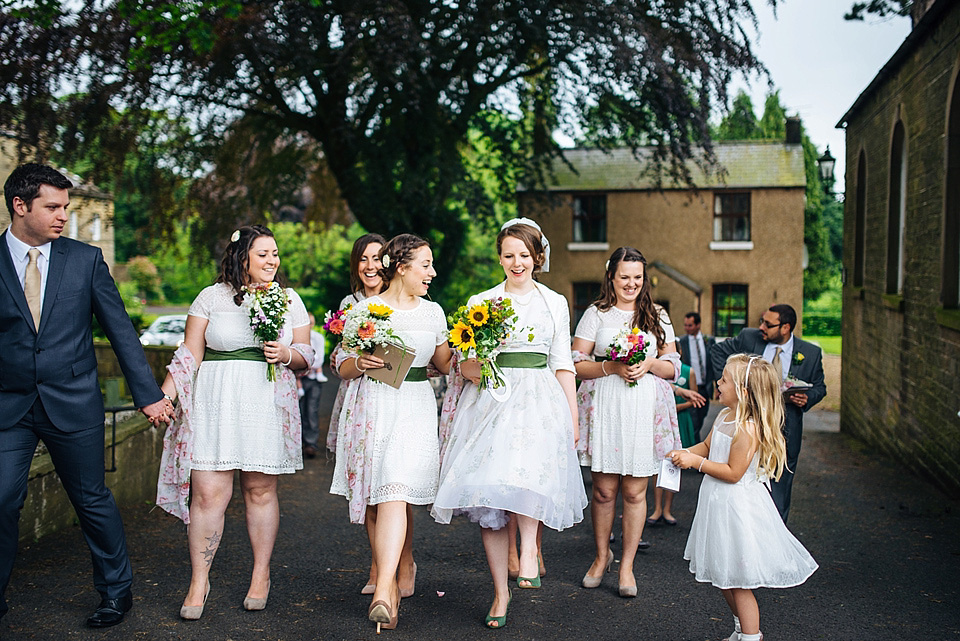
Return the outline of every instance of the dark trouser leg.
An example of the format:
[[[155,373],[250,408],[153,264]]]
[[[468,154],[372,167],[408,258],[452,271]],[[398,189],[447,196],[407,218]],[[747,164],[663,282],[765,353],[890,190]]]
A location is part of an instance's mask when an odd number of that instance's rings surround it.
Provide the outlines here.
[[[8,429],[0,431],[0,619],[8,610],[4,595],[10,580],[18,545],[18,522],[27,492],[27,484],[30,465],[39,439],[30,427],[30,412],[27,416],[16,425]]]
[[[300,400],[300,404],[302,427],[302,444],[317,447],[320,435],[319,424],[319,414],[322,386],[321,382],[305,377],[301,379],[304,395]]]
[[[132,582],[132,570],[127,552],[123,525],[114,497],[105,484],[104,461],[104,430],[102,425],[77,432],[63,432],[52,425],[48,418],[42,426],[39,421],[36,428],[40,437],[46,445],[62,484],[77,514],[84,537],[90,549],[94,573],[94,586],[104,599],[114,599],[129,595]]]
[[[789,416],[785,424],[784,433],[786,441],[786,451],[787,457],[786,466],[780,480],[771,482],[771,495],[784,523],[786,523],[789,514],[793,481],[797,467],[802,441],[802,414],[798,420],[790,420]],[[787,412],[791,411],[788,407]]]
[[[694,431],[698,442],[702,442],[704,439],[700,434],[706,417],[709,411],[710,401],[710,385],[698,385],[698,392],[706,399],[707,403],[701,408],[692,407],[692,415]]]

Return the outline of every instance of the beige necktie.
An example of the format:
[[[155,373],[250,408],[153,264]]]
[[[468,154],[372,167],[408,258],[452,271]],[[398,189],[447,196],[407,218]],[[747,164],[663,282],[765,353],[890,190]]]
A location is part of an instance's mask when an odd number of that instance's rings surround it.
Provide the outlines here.
[[[774,357],[773,355],[772,364],[776,371],[778,376],[783,380],[783,371],[782,367],[781,354],[783,350],[779,347],[776,347]]]
[[[38,329],[40,320],[41,308],[41,275],[37,263],[40,252],[37,248],[33,248],[28,251],[28,262],[24,277],[24,293],[36,328]]]

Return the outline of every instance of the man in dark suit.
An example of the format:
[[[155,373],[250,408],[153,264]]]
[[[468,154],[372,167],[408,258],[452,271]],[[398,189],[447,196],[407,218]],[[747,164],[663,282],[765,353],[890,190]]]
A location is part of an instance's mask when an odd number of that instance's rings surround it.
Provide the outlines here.
[[[691,408],[694,429],[699,440],[703,422],[709,411],[709,400],[712,396],[712,389],[715,378],[709,356],[710,348],[716,343],[713,337],[702,334],[701,329],[701,315],[697,312],[688,312],[684,318],[684,325],[685,335],[677,339],[682,362],[690,366],[696,377],[697,391],[708,401],[704,406]]]
[[[16,168],[4,183],[4,197],[13,222],[0,237],[0,467],[0,618],[9,610],[3,597],[10,578],[18,541],[18,520],[26,497],[28,473],[38,441],[43,439],[63,486],[74,507],[92,557],[95,587],[101,596],[101,603],[87,622],[91,627],[107,627],[119,623],[132,605],[132,574],[121,517],[112,494],[104,482],[104,407],[97,377],[97,365],[92,338],[92,315],[96,315],[117,356],[136,404],[155,423],[172,416],[172,405],[157,385],[100,249],[61,236],[66,220],[71,182],[51,167],[30,163]]]
[[[771,306],[763,315],[758,329],[743,329],[738,336],[716,344],[711,351],[712,366],[719,377],[729,356],[738,353],[758,354],[775,366],[780,365],[782,378],[789,376],[804,381],[812,386],[809,391],[784,395],[785,415],[784,433],[786,441],[787,464],[780,481],[771,483],[771,494],[784,523],[788,518],[792,486],[801,447],[803,414],[823,399],[826,393],[822,363],[822,351],[816,346],[793,335],[797,319],[795,310],[789,305],[779,304]]]

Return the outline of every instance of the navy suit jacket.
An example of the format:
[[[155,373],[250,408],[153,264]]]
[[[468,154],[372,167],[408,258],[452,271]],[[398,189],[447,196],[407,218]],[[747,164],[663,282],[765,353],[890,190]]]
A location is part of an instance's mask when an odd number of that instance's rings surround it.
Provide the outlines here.
[[[0,235],[0,386],[0,430],[11,428],[27,413],[39,396],[52,423],[62,431],[73,432],[104,424],[104,407],[97,377],[97,364],[92,337],[92,315],[96,316],[116,354],[136,405],[142,407],[161,400],[163,395],[144,356],[141,344],[99,248],[66,238],[52,241],[40,325],[36,330],[7,247],[6,232]]]
[[[807,411],[825,397],[826,389],[822,364],[822,350],[813,344],[794,336],[794,349],[789,370],[789,374],[812,385],[812,389],[807,392],[807,404],[802,409],[791,403],[785,403],[785,430],[788,435],[788,455],[792,449],[790,435],[795,433],[797,440],[802,429],[802,420],[803,412]],[[716,344],[711,350],[711,360],[713,369],[719,377],[729,356],[738,353],[744,353],[762,355],[767,344],[760,330],[747,327],[737,336]],[[802,354],[803,358],[798,362],[797,354]],[[799,440],[795,446],[799,452]]]

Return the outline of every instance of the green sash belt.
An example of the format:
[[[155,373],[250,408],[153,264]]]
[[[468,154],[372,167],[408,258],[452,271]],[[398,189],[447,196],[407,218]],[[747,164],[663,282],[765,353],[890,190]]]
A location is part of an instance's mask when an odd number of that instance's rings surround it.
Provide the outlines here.
[[[420,382],[428,380],[427,373],[427,367],[411,367],[405,377],[403,381],[412,382]]]
[[[248,347],[230,351],[222,351],[206,348],[204,354],[204,361],[226,361],[231,360],[254,361],[266,362],[266,358],[261,348],[253,347]]]
[[[496,364],[502,368],[517,368],[540,369],[546,368],[548,363],[547,354],[535,352],[505,352],[499,354],[496,358]]]

